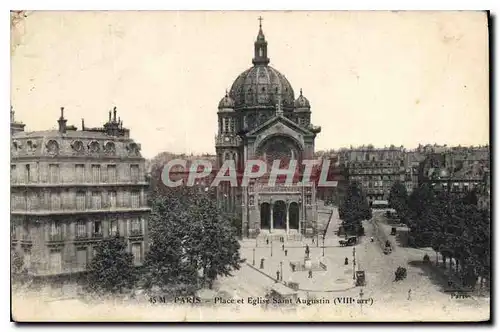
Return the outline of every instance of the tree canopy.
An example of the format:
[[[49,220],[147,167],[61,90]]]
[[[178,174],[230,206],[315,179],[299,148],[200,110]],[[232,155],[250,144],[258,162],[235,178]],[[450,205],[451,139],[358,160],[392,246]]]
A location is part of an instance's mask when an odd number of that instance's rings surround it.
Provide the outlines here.
[[[445,191],[434,192],[429,185],[424,184],[413,192],[409,198],[408,225],[410,229],[410,243],[419,247],[430,246],[436,251],[441,253],[444,259],[453,258],[457,261],[460,268],[456,267],[465,286],[474,286],[478,276],[489,278],[490,264],[490,218],[489,211],[478,209],[477,200],[474,199],[475,193],[467,193],[462,196]]]
[[[346,230],[355,230],[360,228],[362,220],[369,220],[372,216],[372,212],[365,195],[359,183],[357,182],[351,182],[348,187],[344,199],[341,204],[339,208],[339,216],[343,221],[343,225]]]
[[[88,278],[90,290],[100,294],[116,294],[128,289],[133,289],[137,280],[137,271],[133,263],[133,255],[127,251],[127,247],[123,238],[117,237],[112,237],[103,240],[97,245],[96,252],[89,266],[89,271]]]
[[[163,186],[155,191],[151,199],[152,207],[152,213],[150,219],[150,233],[151,244],[145,263],[146,274],[144,279],[146,287],[150,289],[156,287],[169,292],[174,296],[179,293],[190,294],[202,287],[206,286],[211,287],[216,277],[230,275],[232,270],[239,269],[242,262],[239,252],[240,246],[236,236],[237,235],[233,220],[218,209],[216,200],[209,192],[196,187],[184,187],[168,188]]]

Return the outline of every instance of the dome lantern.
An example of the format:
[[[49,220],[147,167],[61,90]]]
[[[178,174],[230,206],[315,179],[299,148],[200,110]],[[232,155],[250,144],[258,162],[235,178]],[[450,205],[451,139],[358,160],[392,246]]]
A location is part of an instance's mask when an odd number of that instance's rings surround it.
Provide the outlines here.
[[[295,100],[294,105],[295,109],[299,111],[302,110],[309,110],[310,108],[310,103],[308,99],[304,97],[302,93],[302,89],[300,89],[300,93],[299,97]]]
[[[270,60],[267,56],[267,42],[264,35],[262,28],[262,22],[263,18],[259,16],[259,32],[257,38],[257,39],[254,44],[254,57],[252,61],[253,65],[262,65],[266,66],[268,65]]]
[[[235,105],[234,101],[229,95],[227,89],[224,97],[220,100],[218,108],[219,110],[226,109],[233,109]]]

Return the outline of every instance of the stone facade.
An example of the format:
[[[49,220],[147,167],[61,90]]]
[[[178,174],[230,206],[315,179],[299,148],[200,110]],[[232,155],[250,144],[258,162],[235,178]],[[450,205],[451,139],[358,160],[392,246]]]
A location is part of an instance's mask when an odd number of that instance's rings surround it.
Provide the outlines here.
[[[135,264],[141,264],[147,249],[147,220],[150,210],[147,204],[147,184],[145,176],[145,162],[140,153],[140,145],[129,138],[129,131],[116,116],[116,108],[103,128],[85,128],[82,119],[82,131],[73,126],[67,126],[62,109],[58,130],[30,132],[19,130],[13,133],[11,147],[11,249],[22,253],[26,270],[34,276],[50,276],[85,271],[93,256],[95,245],[104,238],[118,234],[126,239],[129,251],[134,254]]]
[[[314,141],[321,128],[312,126],[310,104],[300,90],[300,96],[296,99],[291,85],[284,75],[269,65],[267,42],[260,26],[254,50],[253,66],[237,77],[228,93],[221,99],[218,109],[218,132],[215,141],[218,168],[227,160],[233,160],[240,176],[247,161],[259,159],[265,161],[269,170],[274,160],[296,160],[299,166],[302,160],[314,158]],[[316,195],[316,185],[285,185],[279,183],[270,187],[266,176],[256,180],[247,187],[232,188],[227,182],[220,185],[218,189],[218,201],[223,210],[242,217],[242,235],[252,237],[262,233],[298,233],[309,235],[315,234],[317,216]]]

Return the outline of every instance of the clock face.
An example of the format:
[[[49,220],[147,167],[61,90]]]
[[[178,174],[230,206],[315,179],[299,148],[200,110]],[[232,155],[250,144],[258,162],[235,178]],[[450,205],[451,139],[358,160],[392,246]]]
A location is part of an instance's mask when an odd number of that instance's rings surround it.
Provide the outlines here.
[[[229,137],[225,137],[224,141],[225,140],[227,143],[229,141]]]

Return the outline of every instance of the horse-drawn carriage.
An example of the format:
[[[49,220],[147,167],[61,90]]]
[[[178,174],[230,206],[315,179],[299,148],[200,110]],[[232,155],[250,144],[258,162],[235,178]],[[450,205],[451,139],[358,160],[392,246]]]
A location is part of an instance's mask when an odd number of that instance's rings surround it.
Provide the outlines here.
[[[350,237],[345,240],[339,240],[340,247],[341,246],[351,246],[356,244],[357,242],[357,237],[353,236],[351,237]]]

